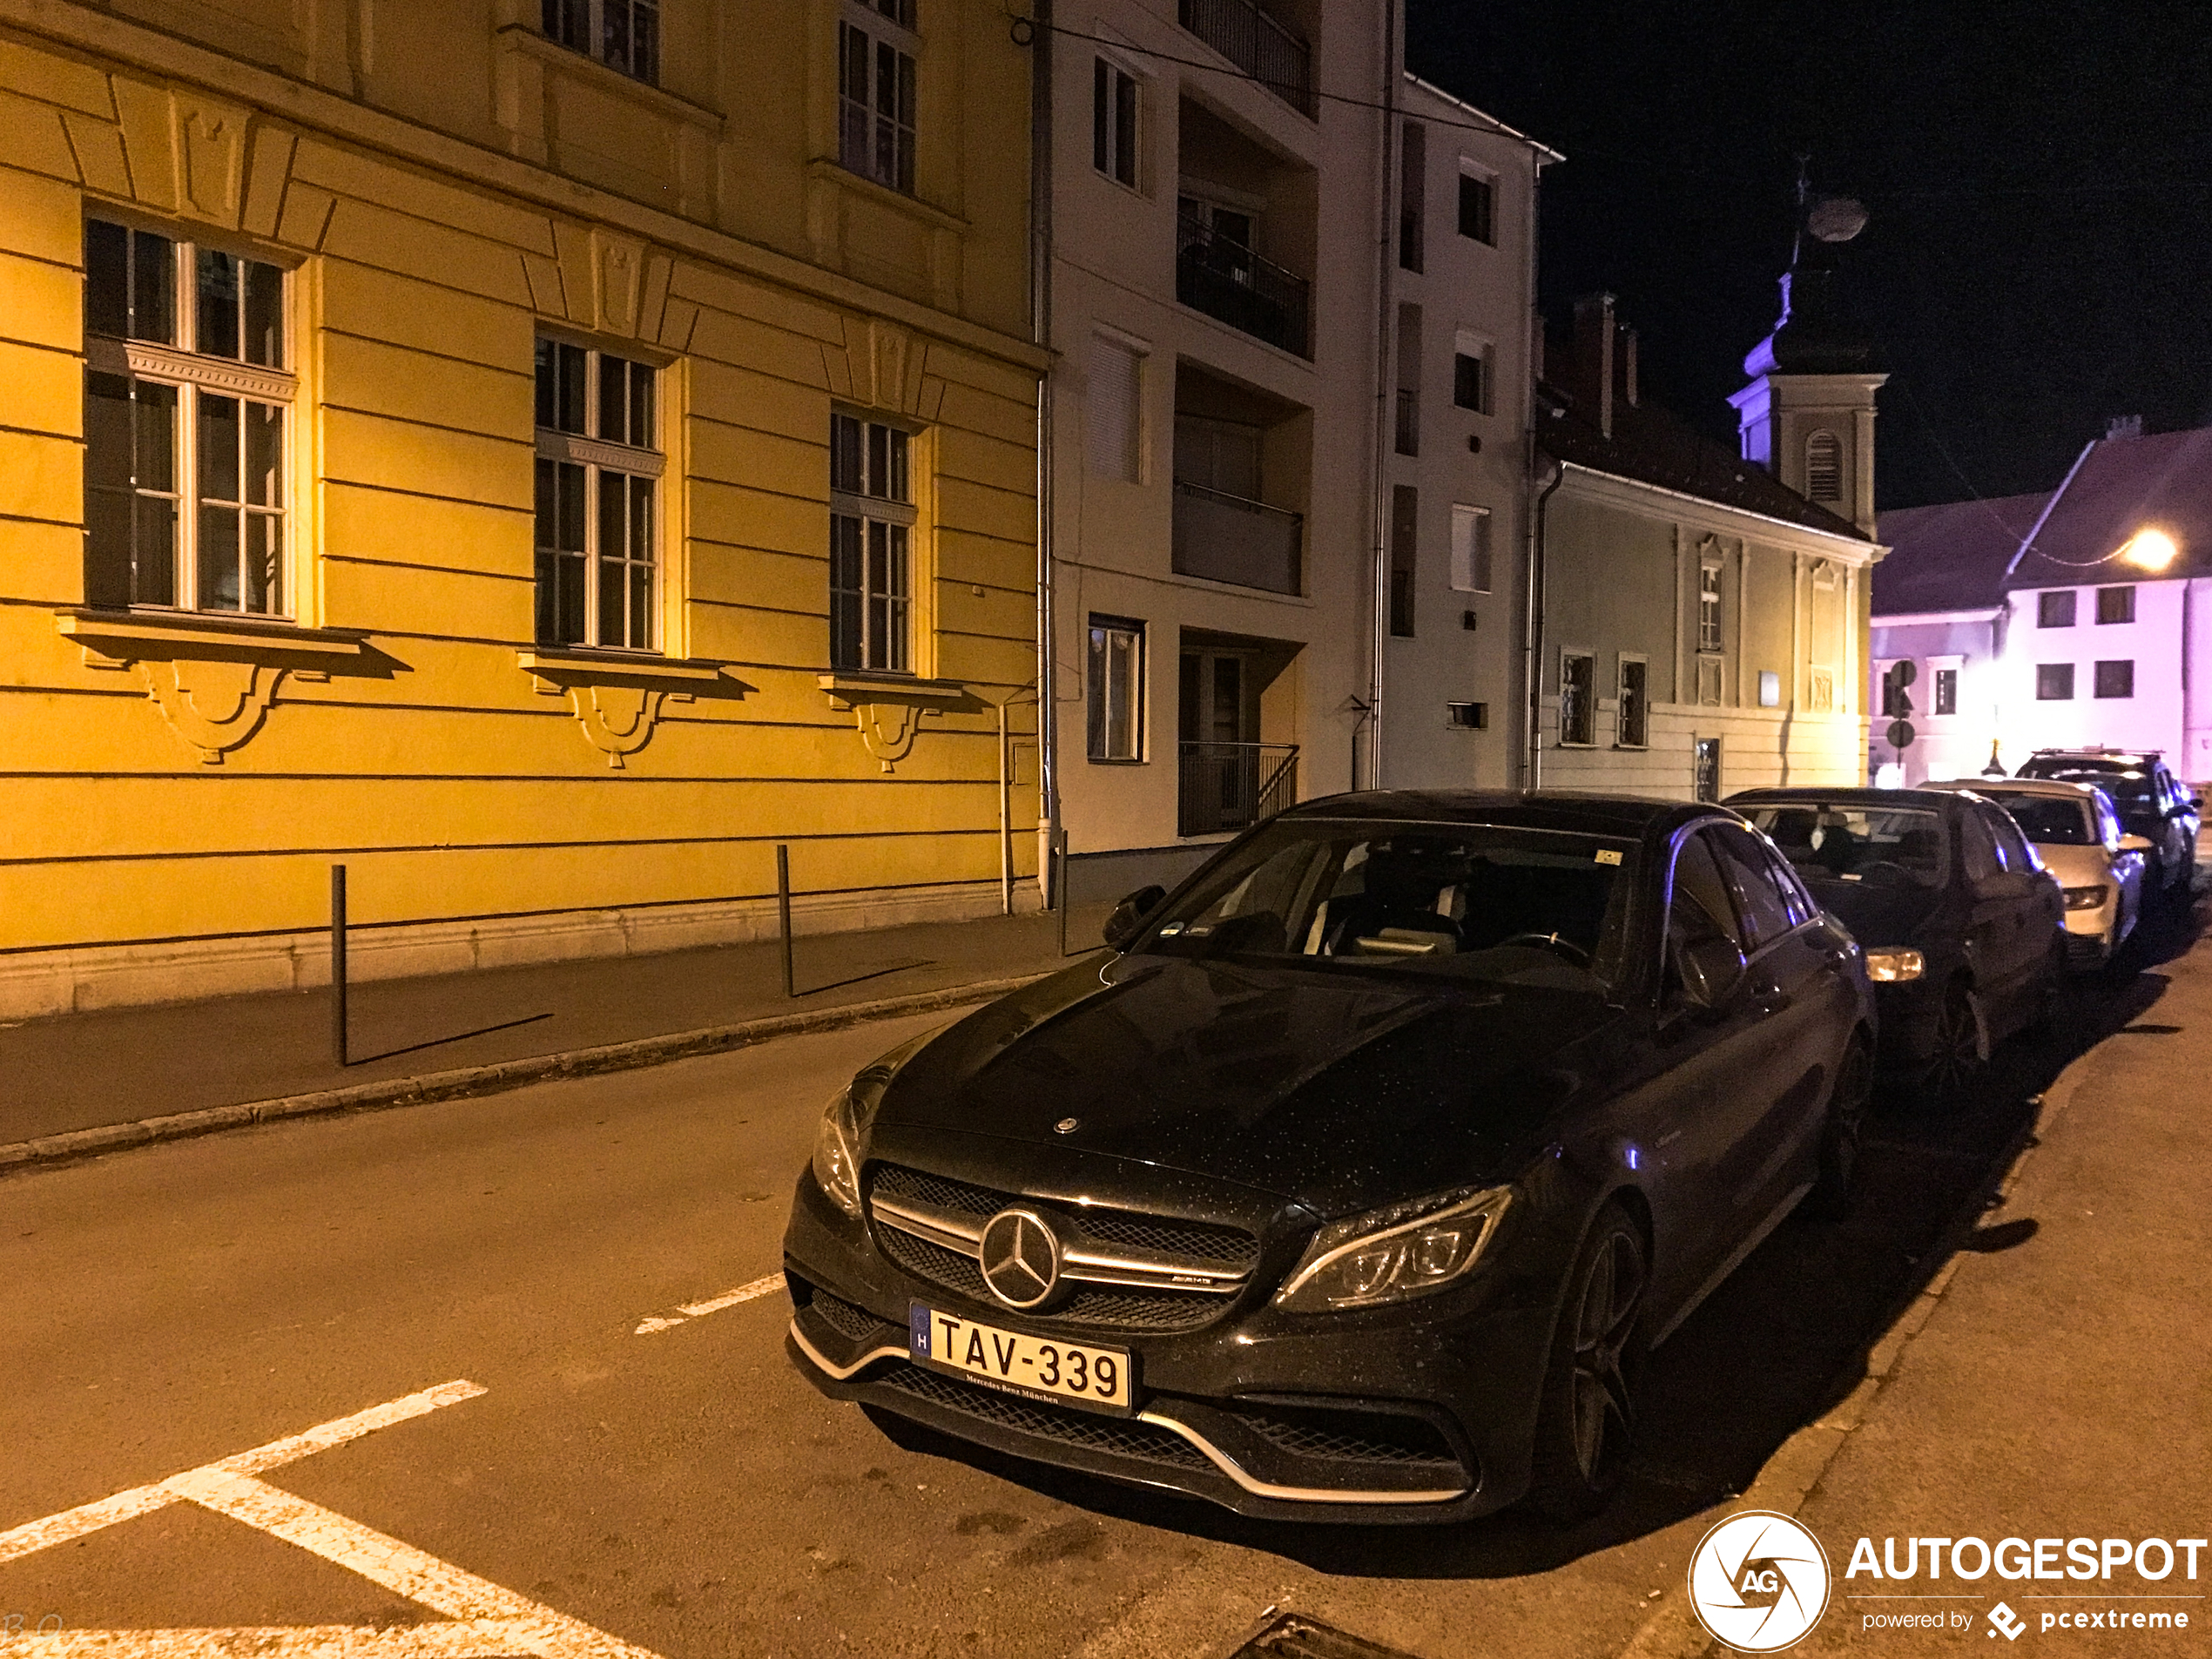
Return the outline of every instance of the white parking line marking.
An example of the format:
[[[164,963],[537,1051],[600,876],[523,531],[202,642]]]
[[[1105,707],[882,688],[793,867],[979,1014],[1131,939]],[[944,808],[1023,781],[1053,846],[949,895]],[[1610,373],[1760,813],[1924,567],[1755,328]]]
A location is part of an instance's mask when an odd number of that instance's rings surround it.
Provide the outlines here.
[[[191,1501],[345,1568],[455,1622],[394,1628],[331,1626],[24,1632],[5,1645],[9,1659],[502,1659],[520,1654],[540,1659],[655,1659],[658,1656],[253,1477],[257,1474],[486,1392],[463,1379],[451,1382],[0,1534],[0,1562],[52,1547],[178,1501]],[[763,1293],[750,1285],[732,1297]]]
[[[632,1332],[639,1336],[651,1334],[679,1325],[686,1321],[773,1293],[784,1288],[784,1276],[778,1271],[705,1301],[678,1306],[676,1317],[654,1316],[644,1319]]]
[[[374,1431],[480,1395],[485,1389],[468,1380],[455,1380],[268,1443],[206,1467],[230,1473],[253,1475],[342,1444]],[[0,1533],[0,1563],[157,1510],[180,1499],[168,1481],[157,1481]]]

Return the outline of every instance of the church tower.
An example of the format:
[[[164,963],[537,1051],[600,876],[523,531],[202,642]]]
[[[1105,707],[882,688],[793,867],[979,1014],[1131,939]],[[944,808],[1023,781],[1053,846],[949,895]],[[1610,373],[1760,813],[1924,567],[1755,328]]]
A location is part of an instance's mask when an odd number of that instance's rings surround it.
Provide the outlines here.
[[[1871,536],[1874,530],[1875,392],[1887,379],[1874,346],[1845,320],[1838,287],[1843,246],[1864,228],[1867,215],[1858,202],[1844,198],[1811,198],[1800,175],[1797,233],[1791,267],[1780,279],[1782,309],[1776,327],[1743,360],[1750,383],[1730,400],[1738,413],[1742,455],[1768,469],[1790,489],[1844,517]]]

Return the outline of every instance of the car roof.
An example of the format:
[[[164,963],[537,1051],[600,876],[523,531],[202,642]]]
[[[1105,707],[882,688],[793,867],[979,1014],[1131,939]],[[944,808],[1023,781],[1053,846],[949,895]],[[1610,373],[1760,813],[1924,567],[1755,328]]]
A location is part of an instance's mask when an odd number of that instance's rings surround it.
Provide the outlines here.
[[[1754,789],[1730,795],[1726,804],[1740,811],[1746,805],[1764,806],[1797,803],[1922,808],[1938,811],[1955,805],[1961,792],[1858,786],[1824,788],[1812,786]]]
[[[2089,769],[2111,770],[2145,769],[2161,764],[2162,750],[2133,751],[2046,749],[2034,752],[2027,764],[2058,762]]]
[[[2058,799],[2078,799],[2104,794],[2096,785],[2069,780],[2018,778],[2000,779],[1965,779],[1928,782],[1920,787],[1925,792],[1973,792],[1993,797],[2005,793]]]
[[[1632,795],[1551,791],[1468,790],[1371,790],[1309,799],[1285,810],[1283,818],[1467,822],[1635,839],[1703,816],[1733,817],[1727,809],[1716,805]]]

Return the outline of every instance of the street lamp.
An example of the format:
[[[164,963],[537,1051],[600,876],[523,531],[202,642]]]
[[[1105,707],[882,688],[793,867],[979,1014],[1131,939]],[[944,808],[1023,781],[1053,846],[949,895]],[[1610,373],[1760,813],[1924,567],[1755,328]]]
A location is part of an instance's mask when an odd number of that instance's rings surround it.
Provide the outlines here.
[[[2150,572],[2163,571],[2178,557],[2179,549],[2172,536],[2155,527],[2141,528],[2114,556]]]

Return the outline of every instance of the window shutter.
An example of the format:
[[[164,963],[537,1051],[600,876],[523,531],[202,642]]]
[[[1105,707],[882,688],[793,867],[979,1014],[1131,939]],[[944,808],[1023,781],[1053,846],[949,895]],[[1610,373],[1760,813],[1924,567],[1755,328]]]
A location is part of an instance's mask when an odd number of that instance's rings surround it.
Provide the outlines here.
[[[1119,343],[1101,338],[1093,341],[1089,393],[1086,414],[1091,468],[1101,475],[1134,482],[1139,478],[1140,384],[1140,354]]]

